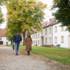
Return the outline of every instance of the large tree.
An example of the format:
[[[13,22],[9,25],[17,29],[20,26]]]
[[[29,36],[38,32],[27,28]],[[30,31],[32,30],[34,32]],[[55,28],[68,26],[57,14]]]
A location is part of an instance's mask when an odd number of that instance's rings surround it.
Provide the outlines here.
[[[2,23],[4,21],[2,9],[1,7],[5,5],[5,3],[9,0],[0,0],[0,23]]]
[[[23,35],[24,37],[26,32],[31,33],[31,32],[40,30],[42,26],[41,21],[42,23],[44,17],[44,13],[43,9],[47,6],[45,5],[44,4],[40,2],[36,2],[36,0],[11,0],[10,2],[9,0],[7,4],[6,4],[8,11],[8,36],[10,37],[11,34],[13,36],[14,33],[18,31],[19,32],[23,32]]]
[[[54,14],[56,18],[58,21],[59,22],[63,23],[62,24],[62,26],[67,26],[67,29],[70,30],[70,0],[54,0],[55,7],[57,8],[58,6],[58,9]]]
[[[1,10],[1,6],[0,8],[0,25],[3,21],[3,14]]]

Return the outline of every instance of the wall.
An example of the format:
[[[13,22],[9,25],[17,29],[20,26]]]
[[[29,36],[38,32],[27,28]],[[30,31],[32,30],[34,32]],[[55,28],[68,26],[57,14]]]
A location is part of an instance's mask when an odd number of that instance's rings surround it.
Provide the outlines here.
[[[34,46],[35,45],[39,46],[46,45],[54,45],[55,46],[60,45],[60,47],[65,48],[70,48],[70,34],[67,30],[66,32],[66,27],[61,27],[61,23],[59,24],[54,25],[44,28],[42,32],[39,32],[32,35],[33,45]],[[43,38],[42,39],[42,37],[43,37]]]

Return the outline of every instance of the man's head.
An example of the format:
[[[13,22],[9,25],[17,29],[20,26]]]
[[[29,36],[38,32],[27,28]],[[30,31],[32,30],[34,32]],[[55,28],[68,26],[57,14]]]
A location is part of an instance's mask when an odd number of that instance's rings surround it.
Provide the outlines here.
[[[21,33],[17,32],[16,35],[19,35]]]

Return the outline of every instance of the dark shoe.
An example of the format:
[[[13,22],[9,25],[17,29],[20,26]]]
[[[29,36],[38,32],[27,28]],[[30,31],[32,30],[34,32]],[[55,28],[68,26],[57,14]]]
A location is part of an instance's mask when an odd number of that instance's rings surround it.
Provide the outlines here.
[[[30,51],[27,51],[27,54],[30,55]]]
[[[18,55],[18,53],[15,54]]]

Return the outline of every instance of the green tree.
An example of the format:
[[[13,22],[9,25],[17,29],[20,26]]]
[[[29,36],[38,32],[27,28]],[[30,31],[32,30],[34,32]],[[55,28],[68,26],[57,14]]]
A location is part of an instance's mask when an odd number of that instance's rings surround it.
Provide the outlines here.
[[[43,9],[47,6],[45,5],[44,4],[40,2],[36,2],[35,0],[12,0],[10,1],[6,4],[8,11],[8,35],[12,35],[10,34],[14,35],[13,34],[18,31],[20,32],[23,32],[23,36],[25,36],[25,33],[28,32],[29,34],[33,32],[41,30],[42,26],[41,22],[43,21],[44,15]]]
[[[1,6],[5,5],[5,2],[9,0],[0,0],[0,23],[2,23],[4,21],[3,14],[1,10]]]
[[[58,9],[54,14],[54,15],[58,21],[59,22],[63,23],[62,24],[62,26],[67,26],[67,28],[70,32],[70,0],[54,0],[54,4],[56,7],[55,8],[59,7],[58,8]]]
[[[0,25],[3,21],[3,15],[0,7]]]

